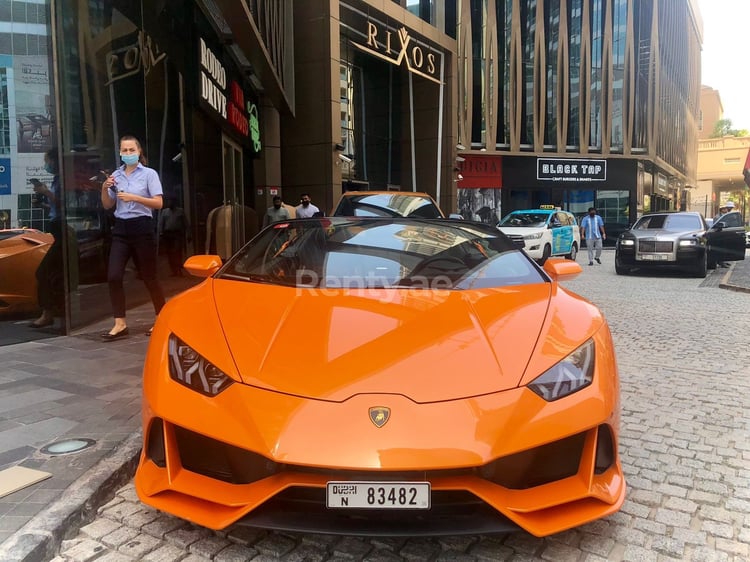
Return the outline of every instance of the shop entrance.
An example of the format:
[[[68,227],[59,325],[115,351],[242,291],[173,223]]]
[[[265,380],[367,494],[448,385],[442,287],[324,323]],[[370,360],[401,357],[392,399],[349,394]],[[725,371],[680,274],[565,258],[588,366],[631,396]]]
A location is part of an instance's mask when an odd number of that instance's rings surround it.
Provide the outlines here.
[[[245,240],[245,222],[243,218],[244,200],[244,194],[243,153],[241,147],[226,136],[222,134],[223,176],[223,197],[225,204],[230,206],[235,211],[231,213],[231,229],[232,253],[237,250]]]

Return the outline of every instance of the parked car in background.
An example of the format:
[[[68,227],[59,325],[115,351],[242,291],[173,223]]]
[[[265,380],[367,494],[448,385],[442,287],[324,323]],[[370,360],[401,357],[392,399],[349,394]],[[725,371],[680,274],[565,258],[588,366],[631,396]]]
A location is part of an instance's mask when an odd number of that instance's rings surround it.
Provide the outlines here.
[[[636,269],[655,269],[664,268],[679,269],[689,272],[697,277],[705,277],[708,269],[715,268],[718,262],[740,260],[744,259],[744,233],[740,213],[736,212],[726,214],[709,228],[703,216],[696,212],[654,212],[643,215],[628,231],[621,234],[617,241],[615,255],[615,269],[617,274],[627,274]]]
[[[5,229],[0,231],[0,315],[8,315],[23,312],[31,312],[38,310],[36,272],[41,261],[54,241],[54,237],[50,234],[33,229]]]
[[[543,264],[550,256],[563,256],[569,259],[575,260],[581,244],[580,231],[574,214],[555,208],[545,208],[536,209],[517,210],[508,214],[497,224],[497,228],[507,235],[512,238],[522,238],[525,244],[524,250],[534,259]]]
[[[426,218],[430,219],[447,217],[429,194],[421,192],[373,191],[349,191],[343,193],[331,214],[333,216],[388,217]],[[452,214],[448,218],[463,218],[459,215]]]
[[[358,535],[434,535],[499,532],[523,529],[539,537],[556,533],[618,512],[627,490],[618,451],[620,408],[618,372],[610,328],[597,307],[558,283],[581,273],[581,265],[567,260],[550,260],[541,268],[493,226],[468,221],[390,217],[302,218],[270,225],[224,264],[218,255],[191,256],[184,265],[191,274],[206,278],[200,285],[169,300],[160,313],[150,340],[143,371],[143,445],[134,485],[144,503],[207,527],[220,530],[234,523],[281,530]]]

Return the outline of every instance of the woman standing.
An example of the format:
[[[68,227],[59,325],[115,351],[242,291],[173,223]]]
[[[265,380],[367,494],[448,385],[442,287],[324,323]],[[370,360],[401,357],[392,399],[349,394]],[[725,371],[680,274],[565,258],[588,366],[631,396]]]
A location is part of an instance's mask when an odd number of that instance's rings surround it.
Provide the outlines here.
[[[149,292],[157,316],[165,302],[162,290],[157,278],[157,264],[155,230],[152,210],[163,208],[162,186],[156,170],[145,166],[145,160],[139,140],[132,136],[123,136],[120,140],[120,157],[124,164],[110,175],[102,184],[101,199],[103,205],[107,210],[115,206],[115,221],[113,229],[108,271],[108,283],[115,324],[111,330],[100,335],[107,342],[127,336],[129,331],[126,322],[126,307],[123,283],[125,267],[131,256]]]

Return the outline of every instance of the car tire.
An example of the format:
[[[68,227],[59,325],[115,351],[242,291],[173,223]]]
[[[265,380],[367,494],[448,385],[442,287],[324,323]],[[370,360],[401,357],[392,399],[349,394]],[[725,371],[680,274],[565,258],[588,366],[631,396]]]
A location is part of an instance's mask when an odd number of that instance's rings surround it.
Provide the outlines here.
[[[620,263],[619,257],[615,256],[615,271],[617,275],[626,275],[630,274],[631,270]]]
[[[549,244],[545,244],[542,256],[539,261],[541,265],[545,265],[544,264],[551,255],[552,254],[551,247]]]
[[[708,259],[706,254],[704,253],[702,257],[698,261],[692,271],[694,277],[700,278],[704,278],[707,276],[708,264]]]
[[[575,261],[577,257],[578,250],[577,245],[574,241],[571,246],[570,253],[568,253],[565,257],[568,259]]]
[[[710,254],[707,258],[707,269],[712,270],[716,269],[717,265],[717,261],[715,257],[711,257]]]

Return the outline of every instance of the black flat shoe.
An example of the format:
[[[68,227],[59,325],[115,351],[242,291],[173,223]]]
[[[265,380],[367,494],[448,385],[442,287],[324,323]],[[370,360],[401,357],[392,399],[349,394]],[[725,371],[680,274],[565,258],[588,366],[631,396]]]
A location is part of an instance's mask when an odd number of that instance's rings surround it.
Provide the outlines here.
[[[111,334],[108,332],[101,334],[101,338],[105,341],[113,341],[127,336],[130,333],[127,327],[114,334]]]

